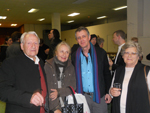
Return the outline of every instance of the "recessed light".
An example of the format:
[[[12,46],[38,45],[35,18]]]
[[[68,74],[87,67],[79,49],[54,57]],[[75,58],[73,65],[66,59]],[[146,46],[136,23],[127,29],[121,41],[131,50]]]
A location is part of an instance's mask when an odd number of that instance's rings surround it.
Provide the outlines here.
[[[115,8],[112,10],[120,10],[128,7],[126,6],[122,6],[120,7]]]
[[[42,21],[46,19],[44,18],[40,18],[42,19],[38,19],[38,21]]]
[[[6,19],[8,17],[6,16],[0,16],[0,19]]]
[[[17,24],[11,24],[11,26],[17,26]]]
[[[10,11],[9,7],[8,9],[5,10]]]
[[[100,16],[102,17],[97,17],[97,19],[107,18],[105,17],[107,16]]]
[[[69,21],[67,21],[67,23],[71,23],[75,21],[73,20]]]
[[[76,16],[80,14],[81,13],[72,13],[67,16]]]
[[[35,12],[39,11],[39,9],[35,9],[33,8],[29,10],[28,13],[37,13]]]

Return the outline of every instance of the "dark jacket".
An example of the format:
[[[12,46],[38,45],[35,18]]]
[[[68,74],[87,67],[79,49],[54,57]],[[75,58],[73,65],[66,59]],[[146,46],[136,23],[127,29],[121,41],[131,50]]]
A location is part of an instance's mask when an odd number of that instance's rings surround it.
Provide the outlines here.
[[[97,56],[98,66],[98,67],[99,82],[100,94],[102,98],[105,94],[108,94],[111,83],[111,73],[110,75],[108,60],[107,55],[104,49],[103,49],[99,47],[95,47]],[[73,65],[75,66],[76,57],[76,53],[75,51],[71,57]]]
[[[18,42],[13,42],[12,45],[9,46],[6,51],[6,58],[13,57],[19,55],[23,53],[20,47],[20,43]]]
[[[45,65],[44,67],[47,78],[48,89],[49,95],[51,92],[50,88],[51,89],[57,89],[59,94],[58,94],[61,98],[62,96],[64,101],[64,97],[69,95],[70,94],[72,93],[70,92],[69,88],[66,87],[68,86],[72,86],[74,89],[75,91],[76,87],[76,82],[75,73],[73,65],[72,65],[70,60],[69,60],[66,68],[65,69],[64,76],[62,82],[62,88],[59,88],[58,90],[58,84],[57,80],[58,82],[56,75],[56,71],[54,61],[53,57],[52,59],[46,61]],[[51,101],[49,98],[49,109],[54,111],[58,109],[61,110],[60,101],[59,103],[59,98],[55,99],[54,101]]]
[[[13,57],[9,58],[4,61],[1,67],[0,72],[0,98],[1,100],[6,102],[6,113],[40,113],[40,107],[37,107],[31,104],[30,105],[30,100],[33,93],[39,91],[40,93],[41,89],[41,86],[40,75],[38,67],[34,62],[23,54],[20,55],[15,57]],[[43,67],[44,63],[40,61],[40,64],[42,68],[44,76],[45,76],[44,70]]]
[[[53,58],[55,49],[57,45],[61,42],[63,41],[59,39],[53,39],[55,40],[51,40],[50,47],[49,46],[50,51],[49,49],[49,54],[48,59],[49,59]]]
[[[150,113],[150,106],[148,96],[148,92],[149,92],[145,78],[144,67],[144,65],[140,63],[138,63],[135,67],[131,76],[131,77],[129,81],[127,94],[126,103],[126,113]],[[114,78],[114,83],[120,83],[121,85],[122,86],[125,74],[125,65],[123,66],[121,66],[116,69],[115,80]],[[113,100],[113,110],[112,108],[113,113],[120,113],[120,101],[121,95],[117,97],[114,97]],[[147,68],[147,73],[149,72],[150,68],[148,65]]]
[[[117,68],[118,67],[125,64],[121,54],[120,52],[117,58],[116,64],[113,63],[112,67],[112,71],[115,71]],[[114,59],[114,61],[115,61],[115,60]]]

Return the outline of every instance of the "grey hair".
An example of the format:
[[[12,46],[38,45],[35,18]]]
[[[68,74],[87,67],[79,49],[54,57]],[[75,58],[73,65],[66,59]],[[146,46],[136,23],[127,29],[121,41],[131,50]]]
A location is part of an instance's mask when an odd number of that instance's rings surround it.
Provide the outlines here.
[[[97,42],[99,46],[101,43],[104,43],[104,39],[102,38],[97,38]]]
[[[90,34],[87,28],[82,26],[78,28],[77,29],[75,32],[75,37],[77,40],[76,33],[81,31],[84,30],[87,32],[88,36],[90,35]]]
[[[56,46],[54,55],[55,57],[55,54],[58,49],[61,45],[65,45],[69,50],[69,53],[71,53],[71,49],[69,45],[69,44],[64,41],[63,41]]]
[[[131,41],[126,42],[128,43],[124,43],[126,44],[122,47],[121,52],[122,57],[123,56],[125,52],[126,49],[133,47],[135,47],[137,51],[138,56],[141,57],[143,56],[142,48],[138,43]]]
[[[31,34],[35,35],[38,39],[40,44],[40,39],[35,31],[28,31],[30,32],[25,32],[22,34],[20,39],[21,43],[24,43],[24,38],[27,36],[25,35]]]

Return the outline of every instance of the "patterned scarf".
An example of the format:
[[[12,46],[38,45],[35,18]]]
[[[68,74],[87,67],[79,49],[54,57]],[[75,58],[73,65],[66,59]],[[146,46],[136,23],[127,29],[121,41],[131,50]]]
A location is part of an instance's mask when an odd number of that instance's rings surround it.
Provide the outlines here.
[[[98,75],[98,71],[97,56],[96,51],[94,46],[90,43],[91,51],[91,55],[93,67],[93,76],[94,74],[93,78],[94,82],[93,81],[94,85],[93,83],[94,88],[93,99],[94,102],[99,103],[100,103],[100,91],[99,86]],[[82,80],[81,69],[81,59],[80,55],[82,51],[82,49],[80,46],[77,50],[76,55],[75,69],[76,73],[77,85],[77,91],[78,93],[82,93],[83,94]]]

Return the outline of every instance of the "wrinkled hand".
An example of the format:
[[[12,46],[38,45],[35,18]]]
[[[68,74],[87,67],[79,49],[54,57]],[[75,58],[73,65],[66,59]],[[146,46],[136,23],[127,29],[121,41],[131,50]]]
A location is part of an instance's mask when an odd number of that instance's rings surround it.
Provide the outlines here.
[[[112,88],[111,87],[110,92],[113,97],[117,97],[122,93],[120,91],[122,90],[119,88]]]
[[[38,92],[37,92],[33,94],[30,100],[30,103],[36,106],[42,106],[42,103],[44,103],[44,99],[42,95]]]
[[[58,91],[55,89],[51,89],[52,93],[50,93],[49,98],[53,99],[52,100],[52,101],[56,99],[58,96]]]
[[[105,103],[110,103],[112,99],[110,95],[108,94],[106,94],[105,97]]]
[[[59,110],[55,110],[54,113],[63,113]]]

